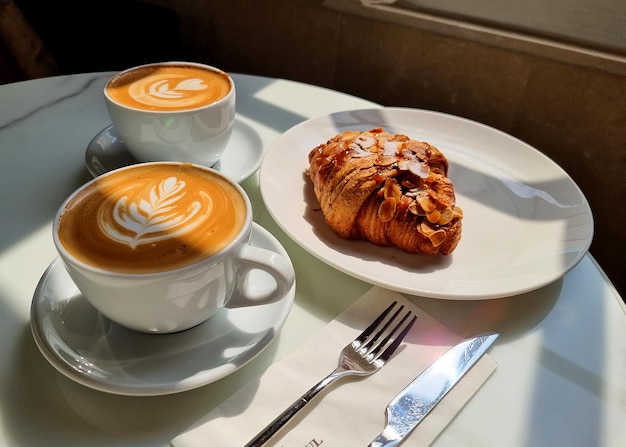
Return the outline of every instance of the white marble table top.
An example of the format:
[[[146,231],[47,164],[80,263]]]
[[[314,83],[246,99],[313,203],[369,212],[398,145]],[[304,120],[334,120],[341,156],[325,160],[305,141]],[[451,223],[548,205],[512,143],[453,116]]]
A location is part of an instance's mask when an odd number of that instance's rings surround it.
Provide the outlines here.
[[[332,269],[303,250],[285,235],[267,213],[258,190],[258,175],[242,183],[254,203],[256,221],[274,234],[290,254],[298,276],[295,304],[280,334],[267,349],[247,365],[223,379],[194,390],[165,396],[133,397],[108,394],[85,387],[58,373],[43,357],[34,343],[29,324],[31,299],[41,275],[56,255],[51,238],[51,222],[58,206],[71,191],[90,178],[84,162],[85,147],[94,135],[110,124],[101,93],[109,72],[49,78],[0,86],[0,446],[112,447],[117,446],[167,446],[173,437],[225,399],[240,386],[263,372],[270,364],[299,345],[369,289],[370,285]],[[626,445],[626,310],[622,300],[592,257],[588,254],[565,277],[541,289],[517,297],[480,301],[455,301],[410,297],[418,306],[463,336],[490,328],[502,333],[489,355],[499,364],[494,374],[433,444],[442,447],[590,446],[619,447]],[[239,113],[252,123],[266,145],[300,121],[342,110],[377,107],[370,102],[344,94],[296,82],[235,74]]]

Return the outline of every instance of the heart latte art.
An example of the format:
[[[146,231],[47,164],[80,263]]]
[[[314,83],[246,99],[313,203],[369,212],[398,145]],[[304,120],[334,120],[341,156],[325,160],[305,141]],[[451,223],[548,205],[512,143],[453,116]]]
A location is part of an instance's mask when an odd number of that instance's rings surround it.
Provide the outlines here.
[[[193,65],[169,65],[164,64],[140,67],[123,72],[110,79],[106,89],[108,95],[118,103],[132,108],[157,111],[165,111],[188,110],[211,104],[226,96],[231,88],[230,81],[225,73]]]
[[[206,170],[188,165],[156,165],[146,164],[99,178],[68,202],[59,221],[59,237],[64,247],[77,258],[92,266],[114,271],[130,273],[140,273],[170,270],[194,263],[223,249],[239,234],[245,221],[246,207],[244,199],[234,186],[222,178]]]

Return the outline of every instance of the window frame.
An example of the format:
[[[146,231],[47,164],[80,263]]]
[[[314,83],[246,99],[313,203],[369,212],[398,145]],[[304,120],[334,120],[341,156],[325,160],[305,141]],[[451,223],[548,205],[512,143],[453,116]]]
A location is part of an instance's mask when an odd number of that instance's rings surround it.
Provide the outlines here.
[[[624,53],[586,46],[565,39],[561,40],[536,33],[497,26],[492,23],[481,22],[458,16],[406,8],[407,0],[324,0],[324,6],[338,11],[372,19],[386,21],[412,27],[439,34],[551,59],[567,63],[589,67],[621,75],[626,75],[626,34],[624,34]]]

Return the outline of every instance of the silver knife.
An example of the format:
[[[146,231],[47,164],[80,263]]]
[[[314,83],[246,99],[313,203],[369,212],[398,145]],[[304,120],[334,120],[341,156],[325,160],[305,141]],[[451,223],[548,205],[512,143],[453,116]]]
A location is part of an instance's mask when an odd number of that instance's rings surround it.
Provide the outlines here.
[[[427,415],[441,400],[448,392],[478,360],[500,334],[492,332],[466,339],[458,343],[432,364],[416,378],[389,403],[386,409],[387,425],[383,430],[367,447],[393,447],[400,443]]]

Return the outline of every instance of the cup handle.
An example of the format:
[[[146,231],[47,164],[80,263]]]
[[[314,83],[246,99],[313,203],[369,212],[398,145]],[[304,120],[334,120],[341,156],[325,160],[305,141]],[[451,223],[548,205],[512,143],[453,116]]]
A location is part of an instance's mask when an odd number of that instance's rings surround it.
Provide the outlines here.
[[[272,303],[277,301],[285,296],[293,286],[295,282],[295,273],[292,264],[282,255],[267,249],[249,245],[245,245],[240,248],[237,258],[237,292],[229,301],[226,306],[228,308],[233,308]],[[247,273],[257,269],[264,271],[272,276],[276,282],[276,286],[268,292],[264,293],[252,293],[252,284],[249,284]]]

